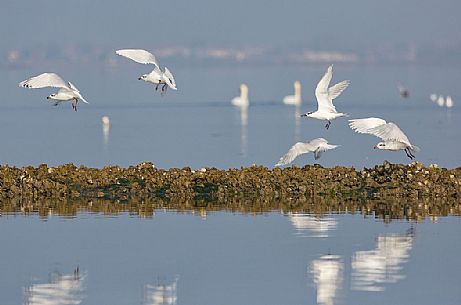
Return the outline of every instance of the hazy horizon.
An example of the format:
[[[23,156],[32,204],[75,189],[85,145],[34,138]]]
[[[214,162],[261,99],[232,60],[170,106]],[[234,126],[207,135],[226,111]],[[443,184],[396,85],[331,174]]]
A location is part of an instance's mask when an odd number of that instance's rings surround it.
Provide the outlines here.
[[[354,58],[358,57],[360,62],[373,60],[382,61],[399,61],[403,58],[421,58],[425,61],[446,61],[458,63],[461,49],[461,37],[459,33],[461,22],[457,15],[461,7],[461,2],[452,0],[434,1],[425,0],[393,1],[384,2],[357,0],[339,3],[333,2],[315,2],[296,0],[282,6],[279,1],[263,0],[225,2],[208,0],[200,0],[192,2],[169,2],[140,0],[135,3],[123,1],[98,1],[82,0],[77,2],[64,2],[56,0],[19,2],[8,0],[0,2],[0,33],[4,42],[0,45],[1,63],[5,63],[14,51],[22,53],[24,59],[31,59],[27,55],[39,51],[47,53],[48,57],[62,57],[61,53],[78,51],[74,56],[94,55],[97,61],[117,48],[180,49],[174,54],[180,58],[194,58],[189,53],[200,59],[201,53],[220,48],[237,52],[245,50],[255,53],[263,51],[265,60],[271,62],[282,61],[277,57],[290,57],[306,51],[319,52],[334,52]],[[168,57],[162,53],[159,57]]]

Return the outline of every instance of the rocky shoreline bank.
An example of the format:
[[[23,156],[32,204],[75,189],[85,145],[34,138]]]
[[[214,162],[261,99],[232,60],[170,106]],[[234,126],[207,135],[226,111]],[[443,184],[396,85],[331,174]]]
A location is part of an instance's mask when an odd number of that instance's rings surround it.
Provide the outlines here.
[[[148,162],[126,168],[111,166],[100,169],[68,164],[55,167],[49,167],[43,164],[36,168],[31,166],[21,168],[5,166],[0,166],[0,200],[19,198],[39,199],[44,198],[98,198],[120,200],[155,198],[181,200],[200,200],[221,201],[236,198],[299,199],[320,196],[334,198],[360,198],[364,199],[390,197],[414,199],[421,198],[436,198],[459,199],[461,195],[461,168],[452,169],[438,168],[435,164],[427,167],[420,163],[414,162],[408,165],[385,163],[358,171],[351,167],[324,168],[319,165],[307,165],[301,168],[295,167],[269,169],[261,166],[252,166],[247,168],[223,170],[212,168],[204,168],[199,170],[173,168],[168,170],[157,169],[153,164]]]

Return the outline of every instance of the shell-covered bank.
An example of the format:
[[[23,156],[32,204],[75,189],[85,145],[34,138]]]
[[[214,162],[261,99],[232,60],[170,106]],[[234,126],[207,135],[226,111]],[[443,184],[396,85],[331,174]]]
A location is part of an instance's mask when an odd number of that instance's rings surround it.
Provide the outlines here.
[[[62,215],[71,215],[81,209],[90,211],[111,212],[129,211],[144,215],[152,215],[157,208],[200,211],[220,209],[243,212],[262,212],[271,210],[296,211],[319,213],[349,211],[361,211],[366,214],[372,212],[393,218],[417,218],[421,216],[461,214],[461,168],[452,169],[438,168],[435,164],[428,167],[416,162],[406,165],[385,163],[358,171],[350,167],[323,168],[319,165],[307,165],[301,168],[295,167],[269,169],[261,166],[224,170],[209,168],[194,170],[187,168],[158,169],[149,162],[126,168],[111,166],[100,169],[68,164],[55,167],[44,166],[19,168],[7,166],[0,166],[0,209],[3,213],[35,211],[45,215],[50,209]]]
[[[357,171],[351,167],[324,168],[319,165],[307,165],[301,168],[295,167],[269,169],[261,166],[253,166],[245,168],[222,170],[214,168],[204,168],[197,170],[186,168],[157,169],[152,163],[144,163],[126,168],[111,166],[100,169],[68,164],[55,167],[49,167],[43,164],[36,168],[31,166],[21,168],[6,166],[0,166],[0,186],[2,199],[22,197],[35,198],[100,198],[126,200],[133,198],[208,199],[229,199],[235,197],[296,198],[316,196],[371,198],[387,196],[411,198],[459,198],[461,194],[461,168],[452,169],[438,168],[435,164],[427,167],[416,161],[408,165],[392,164],[386,161],[381,165]]]

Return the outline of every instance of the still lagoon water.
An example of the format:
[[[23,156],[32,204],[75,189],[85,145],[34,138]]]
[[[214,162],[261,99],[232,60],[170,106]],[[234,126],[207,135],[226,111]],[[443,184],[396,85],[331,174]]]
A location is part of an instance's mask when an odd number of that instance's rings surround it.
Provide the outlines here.
[[[109,304],[117,305],[136,304],[328,304],[461,304],[459,259],[461,255],[460,218],[455,216],[433,217],[418,221],[396,220],[385,222],[370,215],[348,214],[330,214],[318,215],[275,211],[255,214],[246,214],[214,211],[206,213],[157,210],[151,216],[145,217],[125,212],[111,214],[82,211],[71,217],[54,215],[51,211],[48,215],[5,213],[0,218],[1,269],[0,284],[0,303],[5,305],[28,304],[86,304],[90,305]]]

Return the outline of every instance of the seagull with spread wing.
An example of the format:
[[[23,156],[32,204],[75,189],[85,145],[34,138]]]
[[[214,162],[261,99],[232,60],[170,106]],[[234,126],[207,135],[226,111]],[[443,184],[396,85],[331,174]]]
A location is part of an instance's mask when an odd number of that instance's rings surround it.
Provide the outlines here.
[[[383,141],[374,146],[374,149],[388,150],[395,151],[404,150],[408,157],[411,159],[415,158],[414,154],[420,150],[417,146],[411,144],[408,138],[397,125],[391,122],[388,123],[384,120],[379,118],[370,118],[349,120],[349,125],[351,129],[358,133],[370,134],[381,138]]]
[[[77,104],[79,99],[88,104],[88,103],[82,96],[77,88],[70,82],[65,82],[60,76],[55,73],[43,73],[39,75],[31,78],[30,78],[19,83],[19,87],[30,88],[41,88],[50,87],[59,88],[58,92],[47,96],[47,98],[55,101],[54,105],[57,106],[62,102],[72,100],[72,108],[77,112]]]
[[[292,146],[286,154],[279,159],[278,163],[274,166],[280,166],[285,165],[291,163],[294,159],[300,155],[308,153],[313,152],[315,160],[319,159],[322,153],[328,150],[334,149],[340,145],[336,145],[328,144],[327,140],[323,138],[316,138],[307,143],[299,142]]]
[[[347,114],[337,112],[335,107],[333,104],[333,100],[336,98],[349,86],[350,82],[349,80],[345,80],[329,88],[328,87],[332,78],[333,69],[333,65],[330,65],[327,70],[327,71],[317,85],[315,92],[316,97],[318,105],[317,111],[313,112],[309,112],[300,116],[305,117],[309,117],[321,120],[325,120],[329,122],[325,126],[327,130],[330,127],[331,121],[335,119],[343,116],[347,116]]]
[[[163,95],[166,91],[169,86],[172,90],[177,90],[175,80],[171,72],[170,72],[166,66],[162,72],[158,62],[153,54],[145,50],[141,49],[124,49],[120,50],[116,50],[116,54],[130,59],[138,63],[145,64],[150,64],[154,65],[154,69],[150,73],[142,75],[137,79],[142,81],[150,82],[156,85],[155,90],[158,90],[160,84],[163,84],[161,91]]]

